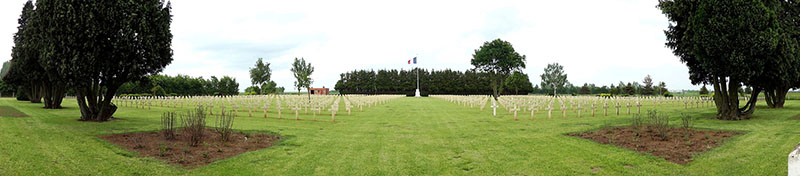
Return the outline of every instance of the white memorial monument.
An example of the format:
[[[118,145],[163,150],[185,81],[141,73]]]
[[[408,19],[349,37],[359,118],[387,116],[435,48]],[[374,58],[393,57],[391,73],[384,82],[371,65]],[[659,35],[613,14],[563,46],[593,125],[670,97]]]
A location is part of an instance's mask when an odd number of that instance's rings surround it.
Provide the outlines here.
[[[415,93],[415,97],[421,97],[421,95],[419,87],[419,70],[417,67],[417,87]],[[417,65],[417,58],[416,56],[411,60],[409,60],[409,64],[411,64],[413,60],[413,65],[414,64]]]

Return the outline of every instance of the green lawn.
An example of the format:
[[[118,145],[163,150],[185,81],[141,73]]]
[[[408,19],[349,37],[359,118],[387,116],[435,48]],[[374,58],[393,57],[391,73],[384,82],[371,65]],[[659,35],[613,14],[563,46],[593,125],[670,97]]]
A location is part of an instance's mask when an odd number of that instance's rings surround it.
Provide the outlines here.
[[[156,108],[145,110],[121,107],[115,116],[121,120],[103,123],[78,122],[79,113],[74,100],[64,100],[64,110],[43,110],[41,105],[0,98],[0,106],[14,107],[30,116],[25,118],[11,117],[0,117],[0,175],[591,175],[787,175],[787,155],[800,140],[800,121],[791,118],[800,114],[800,101],[788,101],[785,109],[775,110],[760,107],[751,121],[720,121],[711,119],[715,110],[711,108],[688,109],[673,107],[661,111],[670,112],[673,126],[681,123],[677,112],[690,112],[697,120],[697,128],[744,131],[744,135],[732,138],[719,147],[696,157],[688,165],[678,165],[653,156],[573,137],[562,134],[597,129],[609,125],[626,125],[630,116],[581,118],[562,118],[554,112],[554,119],[543,119],[541,114],[531,122],[526,114],[520,114],[521,121],[513,121],[511,116],[504,113],[497,117],[491,117],[491,110],[480,111],[432,98],[400,98],[349,116],[337,116],[337,123],[330,123],[329,115],[320,117],[321,121],[295,121],[292,113],[284,113],[284,120],[275,119],[274,111],[270,119],[251,117],[237,117],[234,129],[271,131],[286,137],[280,144],[267,149],[247,153],[200,168],[189,170],[167,164],[151,158],[139,158],[134,154],[94,137],[107,134],[158,130],[161,113],[172,108]],[[601,169],[595,173],[591,171],[595,166]],[[311,115],[302,115],[302,119],[310,119]]]

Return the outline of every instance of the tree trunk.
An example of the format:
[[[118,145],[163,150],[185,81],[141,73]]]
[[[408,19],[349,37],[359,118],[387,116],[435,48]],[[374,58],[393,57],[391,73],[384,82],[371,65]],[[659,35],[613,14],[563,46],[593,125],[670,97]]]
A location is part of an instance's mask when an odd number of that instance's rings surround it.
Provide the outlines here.
[[[783,108],[785,103],[786,97],[787,93],[788,95],[789,88],[787,87],[780,87],[776,89],[774,94],[773,101],[775,106],[772,108]]]
[[[721,120],[739,120],[748,119],[753,112],[757,101],[757,93],[760,92],[760,88],[756,88],[754,91],[755,96],[749,100],[743,108],[739,108],[739,102],[738,91],[734,89],[740,86],[739,82],[733,79],[729,81],[724,77],[717,77],[711,80],[715,90],[714,99],[717,109],[717,118]]]
[[[43,86],[39,84],[31,83],[30,82],[29,86],[25,87],[25,92],[28,97],[30,102],[33,103],[42,103],[43,91]]]
[[[78,104],[81,110],[81,121],[96,121],[101,122],[106,121],[110,119],[117,109],[117,107],[113,104],[111,102],[116,91],[121,84],[109,85],[106,88],[105,94],[103,94],[103,87],[99,85],[99,81],[95,80],[91,86],[84,88],[78,88],[77,93]]]
[[[62,108],[61,104],[64,97],[65,92],[63,86],[58,86],[53,83],[46,83],[44,87],[44,101],[45,107],[43,108],[50,109],[60,109]]]
[[[772,97],[771,92],[775,91],[771,89],[765,89],[764,92],[764,96],[766,104],[770,107],[774,107],[774,103]]]
[[[776,88],[766,89],[764,95],[765,93],[765,100],[768,106],[768,107],[773,108],[783,108],[783,107],[785,103],[786,95],[788,92],[789,88],[788,88],[784,86],[780,86]]]

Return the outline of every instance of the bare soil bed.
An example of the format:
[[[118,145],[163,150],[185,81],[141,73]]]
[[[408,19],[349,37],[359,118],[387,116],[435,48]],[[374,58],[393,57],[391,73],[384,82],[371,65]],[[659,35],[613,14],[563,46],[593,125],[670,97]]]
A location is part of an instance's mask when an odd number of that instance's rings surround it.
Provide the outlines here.
[[[0,109],[0,116],[5,117],[28,117],[27,115],[21,112],[14,108],[5,106],[1,106]]]
[[[240,132],[233,132],[228,142],[222,142],[221,135],[212,129],[205,128],[205,137],[204,142],[195,147],[190,146],[188,138],[180,135],[182,130],[177,130],[177,137],[173,140],[166,140],[162,132],[148,132],[121,134],[117,134],[98,137],[126,149],[137,152],[143,157],[152,157],[174,165],[179,165],[189,169],[199,167],[247,152],[267,148],[271,146],[281,139],[280,136],[269,134],[258,133],[254,134],[248,134]]]
[[[658,136],[655,129],[647,127],[641,127],[637,136],[637,128],[628,126],[624,127],[615,127],[580,133],[568,134],[568,136],[572,136],[579,137],[591,140],[604,144],[609,144],[625,148],[632,149],[639,152],[651,154],[665,159],[665,160],[679,164],[686,164],[692,161],[693,156],[700,154],[720,145],[727,138],[741,134],[740,132],[724,131],[698,130],[678,128],[670,128],[666,140],[662,140],[662,137]]]

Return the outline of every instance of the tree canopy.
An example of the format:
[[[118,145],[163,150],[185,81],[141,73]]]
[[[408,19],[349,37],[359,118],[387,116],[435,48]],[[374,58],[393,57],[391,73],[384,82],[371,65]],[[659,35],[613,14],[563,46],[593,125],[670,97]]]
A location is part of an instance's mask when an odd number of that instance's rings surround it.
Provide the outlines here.
[[[523,73],[519,71],[513,71],[511,75],[507,77],[507,78],[504,83],[504,87],[505,87],[511,92],[513,92],[513,94],[520,94],[520,90],[521,91],[526,94],[531,92],[533,88],[531,83],[530,83],[528,75]]]
[[[793,2],[754,0],[706,0],[702,1],[688,0],[661,0],[658,6],[672,23],[665,32],[667,39],[666,45],[672,49],[674,54],[689,67],[690,79],[693,84],[711,84],[715,90],[714,98],[717,109],[717,115],[718,119],[733,120],[747,119],[753,113],[757,94],[764,88],[769,88],[764,82],[774,82],[775,79],[769,79],[770,70],[784,64],[791,63],[796,56],[796,39],[792,35],[794,29],[789,30],[784,26],[794,20],[781,19],[789,15],[780,15],[784,13],[796,13],[797,5],[787,5]],[[754,93],[744,107],[739,107],[738,90],[743,85],[754,86]]]
[[[311,63],[305,63],[307,62],[303,58],[297,59],[299,58],[295,58],[294,62],[293,62],[291,70],[293,73],[296,80],[294,84],[297,89],[299,93],[301,89],[302,88],[306,88],[308,91],[309,95],[309,101],[311,100],[310,97],[310,86],[313,82],[313,79],[311,79],[311,75],[314,71],[314,67],[312,67]]]
[[[261,94],[267,94],[264,92],[262,92],[267,85],[271,80],[271,74],[270,63],[266,63],[262,61],[262,58],[259,58],[253,68],[250,68],[249,73],[250,73],[251,83],[258,89],[255,89],[256,93]]]
[[[511,73],[512,71],[516,71],[526,67],[526,55],[521,55],[515,51],[512,45],[509,42],[497,39],[490,42],[485,42],[480,48],[475,50],[471,63],[475,68],[476,70],[487,73],[488,79],[493,92],[493,97],[497,100],[504,87],[504,82]]]
[[[13,37],[14,45],[12,48],[12,57],[7,72],[3,79],[4,82],[22,88],[29,101],[33,103],[41,103],[45,89],[44,84],[48,79],[43,67],[39,64],[40,52],[36,41],[38,24],[34,22],[35,14],[34,5],[32,1],[27,1],[24,6],[18,22],[19,23],[18,30]]]
[[[564,73],[563,66],[557,63],[548,64],[544,71],[544,72],[541,76],[541,87],[546,90],[552,90],[554,96],[557,96],[557,89],[563,88],[565,84],[568,83],[567,79],[567,75],[568,74]]]
[[[110,101],[121,85],[132,80],[140,80],[163,70],[172,60],[172,44],[170,4],[162,1],[136,1],[112,0],[89,3],[78,0],[37,0],[36,5],[37,17],[35,21],[48,29],[39,31],[42,57],[40,63],[48,73],[75,89],[81,113],[81,120],[107,121],[117,109]]]

